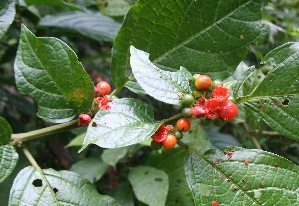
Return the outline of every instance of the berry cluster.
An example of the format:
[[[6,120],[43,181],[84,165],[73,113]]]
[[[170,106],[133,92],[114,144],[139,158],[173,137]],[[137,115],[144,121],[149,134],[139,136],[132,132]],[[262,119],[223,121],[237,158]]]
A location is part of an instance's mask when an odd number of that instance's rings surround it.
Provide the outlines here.
[[[105,81],[100,81],[94,88],[94,102],[98,105],[98,109],[101,110],[106,110],[110,109],[110,107],[107,103],[112,102],[112,99],[107,98],[106,95],[110,94],[111,90],[111,88],[110,84]],[[78,121],[78,125],[89,125],[89,124],[92,120],[91,116],[88,114],[80,114],[79,117]]]
[[[232,102],[228,100],[230,95],[230,90],[221,84],[215,86],[212,90],[210,98],[206,98],[203,94],[198,98],[194,105],[191,109],[189,113],[190,116],[194,116],[198,118],[206,118],[214,120],[219,117],[221,119],[227,121],[231,120],[236,117],[238,113],[238,109],[236,105]],[[198,75],[195,81],[195,85],[197,89],[202,91],[210,88],[212,84],[212,80],[208,76],[204,75]],[[202,93],[205,94],[205,92]]]
[[[190,121],[186,118],[182,118],[177,121],[176,125],[176,129],[171,125],[166,125],[166,127],[163,123],[158,129],[152,136],[151,138],[153,139],[151,143],[151,147],[156,150],[157,150],[161,149],[162,145],[165,149],[170,149],[174,147],[176,144],[178,139],[181,139],[183,136],[182,132],[186,132],[190,130],[191,125]]]

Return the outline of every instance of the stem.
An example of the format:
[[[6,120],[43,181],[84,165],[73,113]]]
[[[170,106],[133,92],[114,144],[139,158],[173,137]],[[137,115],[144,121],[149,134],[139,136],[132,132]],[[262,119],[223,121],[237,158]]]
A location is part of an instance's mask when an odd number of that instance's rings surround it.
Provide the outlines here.
[[[25,145],[23,148],[23,151],[25,155],[33,167],[34,166],[37,170],[41,171],[41,169],[30,152]]]
[[[171,123],[171,122],[176,120],[184,116],[183,115],[182,113],[179,114],[175,115],[171,117],[170,118],[163,121],[165,124]]]
[[[14,145],[21,144],[24,142],[41,137],[54,134],[61,132],[66,131],[77,126],[77,120],[73,120],[73,121],[68,122],[40,129],[25,133],[13,134],[12,133],[11,140],[11,145]]]
[[[260,134],[272,136],[277,136],[282,135],[280,133],[273,131],[262,131],[256,130],[253,130],[249,131],[249,133],[258,134]]]

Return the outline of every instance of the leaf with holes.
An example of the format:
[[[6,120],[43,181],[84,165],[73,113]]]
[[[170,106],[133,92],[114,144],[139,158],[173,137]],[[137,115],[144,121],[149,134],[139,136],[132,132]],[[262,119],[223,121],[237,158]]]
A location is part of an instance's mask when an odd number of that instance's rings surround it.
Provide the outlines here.
[[[158,128],[162,124],[155,122],[152,108],[140,101],[135,99],[127,99],[123,98],[109,103],[110,109],[108,110],[101,110],[97,113],[88,127],[87,133],[82,146],[81,151],[85,148],[90,144],[95,144],[101,147],[106,148],[115,148],[122,147],[135,144],[143,141],[151,136]]]
[[[78,174],[68,171],[56,171],[52,169],[38,170],[31,166],[29,166],[20,171],[15,179],[10,192],[9,205],[33,205],[31,206],[40,205],[88,205],[109,205],[118,206],[119,204],[109,196],[101,195],[97,192],[93,185],[86,179],[81,178]]]
[[[130,181],[130,182],[133,188],[133,190],[138,200],[139,200],[151,206],[156,206],[165,205],[168,189],[169,185],[168,181],[168,177],[166,173],[161,170],[156,169],[156,168],[145,166],[139,166],[134,168],[129,172],[128,180]]]
[[[126,73],[128,66],[128,60],[130,55],[129,50],[130,44],[141,50],[151,54],[151,61],[157,66],[164,70],[172,71],[176,71],[183,66],[192,73],[206,73],[214,79],[223,79],[231,75],[239,63],[247,54],[247,50],[246,46],[250,43],[257,42],[259,37],[264,34],[264,30],[260,26],[260,18],[261,0],[241,0],[237,1],[233,0],[202,0],[192,1],[180,0],[174,1],[152,0],[140,0],[133,6],[127,14],[123,24],[114,42],[113,47],[111,70],[112,78],[117,87],[123,86],[128,80]]]
[[[10,125],[4,118],[0,117],[0,147],[1,145],[5,145],[9,144],[9,143],[11,139],[12,129]]]
[[[185,167],[186,178],[193,194],[195,205],[211,205],[212,201],[216,201],[222,205],[228,205],[232,206],[243,205],[271,205],[275,206],[284,205],[299,205],[299,167],[291,162],[277,155],[260,150],[249,150],[241,148],[226,150],[226,154],[219,151],[211,152],[200,157],[196,154],[191,154],[186,158]]]
[[[97,40],[101,40],[108,41],[112,42],[115,38],[117,34],[120,27],[120,24],[111,18],[103,15],[98,12],[98,13],[74,11],[70,12],[66,12],[50,15],[48,15],[40,19],[39,25],[43,26],[52,27],[56,27],[62,29],[67,29],[75,31],[82,34],[89,38]]]
[[[160,101],[171,104],[179,105],[179,98],[182,93],[191,93],[191,90],[189,86],[189,80],[192,76],[185,68],[181,67],[179,71],[175,72],[164,71],[155,66],[149,59],[149,54],[137,49],[133,45],[130,48],[131,55],[130,62],[134,76],[141,87],[151,96]]]
[[[15,150],[13,146],[9,145],[2,145],[4,146],[0,146],[0,183],[2,183],[13,171],[17,163],[18,159],[18,154]]]
[[[21,38],[14,66],[15,76],[17,87],[20,92],[21,93],[30,95],[34,97],[38,105],[38,111],[37,115],[46,121],[56,123],[66,122],[74,118],[75,114],[87,112],[92,103],[94,88],[90,78],[79,61],[75,53],[65,43],[58,39],[54,38],[37,38],[23,25],[22,27]]]
[[[290,138],[299,141],[299,81],[299,43],[287,43],[273,50],[266,55],[263,61],[270,64],[273,68],[251,92],[245,96],[240,98],[237,102],[242,103],[247,111],[260,118],[274,130]]]

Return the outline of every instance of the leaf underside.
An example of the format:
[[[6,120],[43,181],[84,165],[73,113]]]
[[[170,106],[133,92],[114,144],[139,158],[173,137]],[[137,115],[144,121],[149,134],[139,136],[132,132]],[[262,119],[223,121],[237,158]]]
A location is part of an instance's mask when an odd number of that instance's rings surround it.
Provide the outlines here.
[[[82,205],[113,205],[118,206],[119,204],[109,196],[99,195],[93,185],[86,179],[81,178],[78,174],[67,171],[56,171],[52,169],[47,169],[40,171],[31,166],[29,166],[20,171],[20,172],[15,179],[10,192],[9,205]]]

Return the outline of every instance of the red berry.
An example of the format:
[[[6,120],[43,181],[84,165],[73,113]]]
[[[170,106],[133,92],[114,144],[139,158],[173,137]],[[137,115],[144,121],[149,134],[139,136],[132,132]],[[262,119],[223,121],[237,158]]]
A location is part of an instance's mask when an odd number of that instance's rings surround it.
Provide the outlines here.
[[[212,202],[211,206],[219,206],[220,204],[216,201],[212,201]]]
[[[195,81],[195,84],[196,88],[200,90],[204,90],[209,89],[210,85],[211,87],[212,82],[211,78],[209,76],[205,75],[201,75],[197,76],[197,77]]]
[[[221,104],[217,99],[212,98],[207,100],[206,105],[207,115],[206,113],[207,118],[212,119],[214,119],[218,117],[218,110]]]
[[[154,141],[159,142],[164,142],[162,141],[166,140],[168,133],[173,130],[173,126],[171,125],[167,125],[166,127],[163,123],[158,129],[151,137]]]
[[[177,121],[176,125],[178,130],[181,131],[185,132],[189,131],[190,127],[191,129],[191,124],[189,120],[186,118],[181,118]]]
[[[105,97],[103,96],[108,95],[111,91],[111,87],[109,83],[105,81],[101,81],[96,85],[94,93],[94,97]]]
[[[78,121],[78,125],[89,125],[89,124],[92,120],[92,118],[87,114],[80,114],[79,117]]]
[[[204,107],[200,106],[196,106],[192,108],[189,113],[190,116],[194,116],[198,118],[205,117],[206,113],[206,109],[205,111]]]
[[[218,114],[220,118],[226,121],[229,121],[236,117],[238,113],[238,107],[232,102],[225,102],[221,104],[218,111]]]
[[[211,96],[212,98],[216,99],[220,102],[224,102],[227,101],[230,95],[230,92],[228,88],[223,87],[223,85],[217,85],[213,90]]]
[[[171,149],[176,145],[177,141],[176,137],[172,134],[168,134],[166,137],[166,139],[162,142],[162,146],[166,149]]]
[[[109,107],[108,103],[112,102],[112,99],[105,98],[101,97],[100,96],[97,100],[99,110],[100,109],[106,110],[110,109],[110,105]]]

